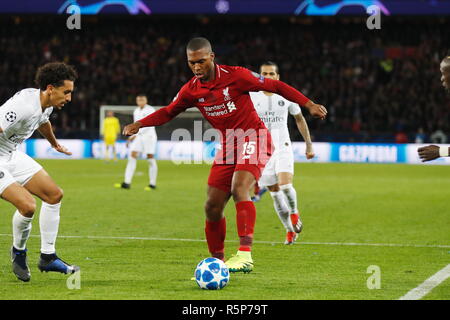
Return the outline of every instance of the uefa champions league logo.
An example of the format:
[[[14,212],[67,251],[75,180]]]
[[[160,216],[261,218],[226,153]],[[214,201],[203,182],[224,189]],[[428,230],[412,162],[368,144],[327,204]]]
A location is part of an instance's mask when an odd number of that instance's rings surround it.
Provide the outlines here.
[[[366,11],[372,6],[376,6],[386,15],[390,15],[389,11],[380,0],[342,0],[336,3],[320,6],[316,5],[316,0],[303,0],[294,12],[297,16],[303,12],[307,15],[315,15],[326,16],[337,15],[343,7],[352,6],[359,6],[363,7]]]
[[[119,5],[125,7],[129,14],[136,15],[142,12],[148,15],[151,14],[151,10],[143,1],[139,0],[109,0],[97,1],[96,3],[85,5],[80,5],[77,0],[68,0],[59,8],[58,13],[60,14],[65,13],[66,9],[72,6],[77,6],[79,9],[79,14],[93,15],[97,14],[104,8],[108,6]]]
[[[14,111],[10,111],[5,114],[5,120],[12,123],[13,122],[16,120],[17,116],[15,112]]]

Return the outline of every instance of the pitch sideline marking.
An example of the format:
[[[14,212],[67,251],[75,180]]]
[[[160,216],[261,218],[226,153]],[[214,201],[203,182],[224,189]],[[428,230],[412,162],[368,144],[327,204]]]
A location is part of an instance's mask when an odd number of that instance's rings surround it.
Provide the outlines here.
[[[406,294],[397,300],[418,300],[422,298],[426,295],[433,289],[450,277],[450,263],[447,266],[437,272],[422,283],[417,287],[411,290]]]
[[[364,246],[387,247],[406,247],[429,248],[450,248],[450,245],[439,245],[411,244],[398,244],[376,243],[356,243],[334,242],[298,242],[298,244],[313,245],[324,245],[351,246]],[[173,238],[145,237],[131,237],[109,236],[62,236],[57,237],[59,238],[64,238],[71,239],[69,238],[81,239],[120,240],[135,240],[158,241],[171,241],[194,242],[205,242],[205,239],[195,239]],[[282,244],[285,242],[269,241],[254,241],[254,243],[265,244]],[[238,240],[226,240],[226,242],[238,242]],[[10,234],[0,234],[0,236],[13,236]],[[32,235],[29,237],[41,237],[38,235]]]

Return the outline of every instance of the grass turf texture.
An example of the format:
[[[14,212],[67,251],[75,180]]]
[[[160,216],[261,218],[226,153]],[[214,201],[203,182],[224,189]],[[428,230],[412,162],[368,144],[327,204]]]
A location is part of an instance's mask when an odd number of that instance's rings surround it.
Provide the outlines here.
[[[39,252],[39,226],[37,212],[28,246],[29,265],[32,273],[31,283],[22,283],[12,274],[9,256],[13,207],[4,201],[0,203],[0,299],[397,299],[445,266],[450,262],[450,247],[354,246],[323,244],[333,242],[379,244],[450,245],[450,219],[448,213],[450,182],[450,166],[428,166],[343,164],[296,164],[295,184],[305,227],[299,241],[293,246],[282,245],[285,234],[268,194],[257,205],[257,220],[253,258],[256,266],[251,274],[233,274],[227,287],[219,291],[203,291],[190,279],[197,263],[209,255],[205,241],[113,239],[105,237],[138,237],[204,240],[204,219],[203,206],[206,195],[206,185],[209,165],[177,165],[164,161],[159,162],[158,189],[148,192],[143,189],[148,182],[146,161],[139,161],[131,190],[114,189],[112,184],[122,181],[126,161],[107,164],[99,160],[39,160],[64,191],[60,229],[57,247],[59,255],[67,261],[81,266],[81,290],[67,290],[66,275],[41,273],[36,268]],[[231,201],[226,208],[227,224],[226,257],[233,255],[238,247],[234,206]],[[381,268],[381,289],[369,290],[366,284],[370,264]],[[450,299],[450,278],[431,292],[424,299]]]

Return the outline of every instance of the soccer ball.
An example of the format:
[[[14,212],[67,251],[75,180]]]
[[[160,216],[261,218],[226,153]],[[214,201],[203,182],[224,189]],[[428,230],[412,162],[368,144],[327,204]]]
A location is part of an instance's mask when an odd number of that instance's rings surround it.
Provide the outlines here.
[[[226,286],[229,281],[229,271],[227,267],[223,261],[219,259],[210,257],[203,260],[196,267],[194,275],[197,283],[200,288],[205,289],[212,290],[216,290],[221,289]]]

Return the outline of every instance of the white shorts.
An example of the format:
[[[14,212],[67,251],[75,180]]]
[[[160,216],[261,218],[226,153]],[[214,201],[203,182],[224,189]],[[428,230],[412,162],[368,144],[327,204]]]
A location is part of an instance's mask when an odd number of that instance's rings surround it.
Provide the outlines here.
[[[281,172],[286,172],[294,174],[294,159],[293,152],[291,148],[284,148],[274,153],[266,165],[258,182],[258,185],[261,187],[274,185],[278,183],[278,174]]]
[[[0,194],[2,194],[7,187],[16,182],[24,186],[36,173],[42,169],[42,166],[33,159],[26,154],[20,151],[15,151],[9,156],[0,156]]]
[[[142,154],[146,154],[144,155],[150,154],[154,155],[156,151],[156,147],[157,139],[156,135],[137,135],[135,139],[132,142],[130,147],[130,151],[140,152]]]

